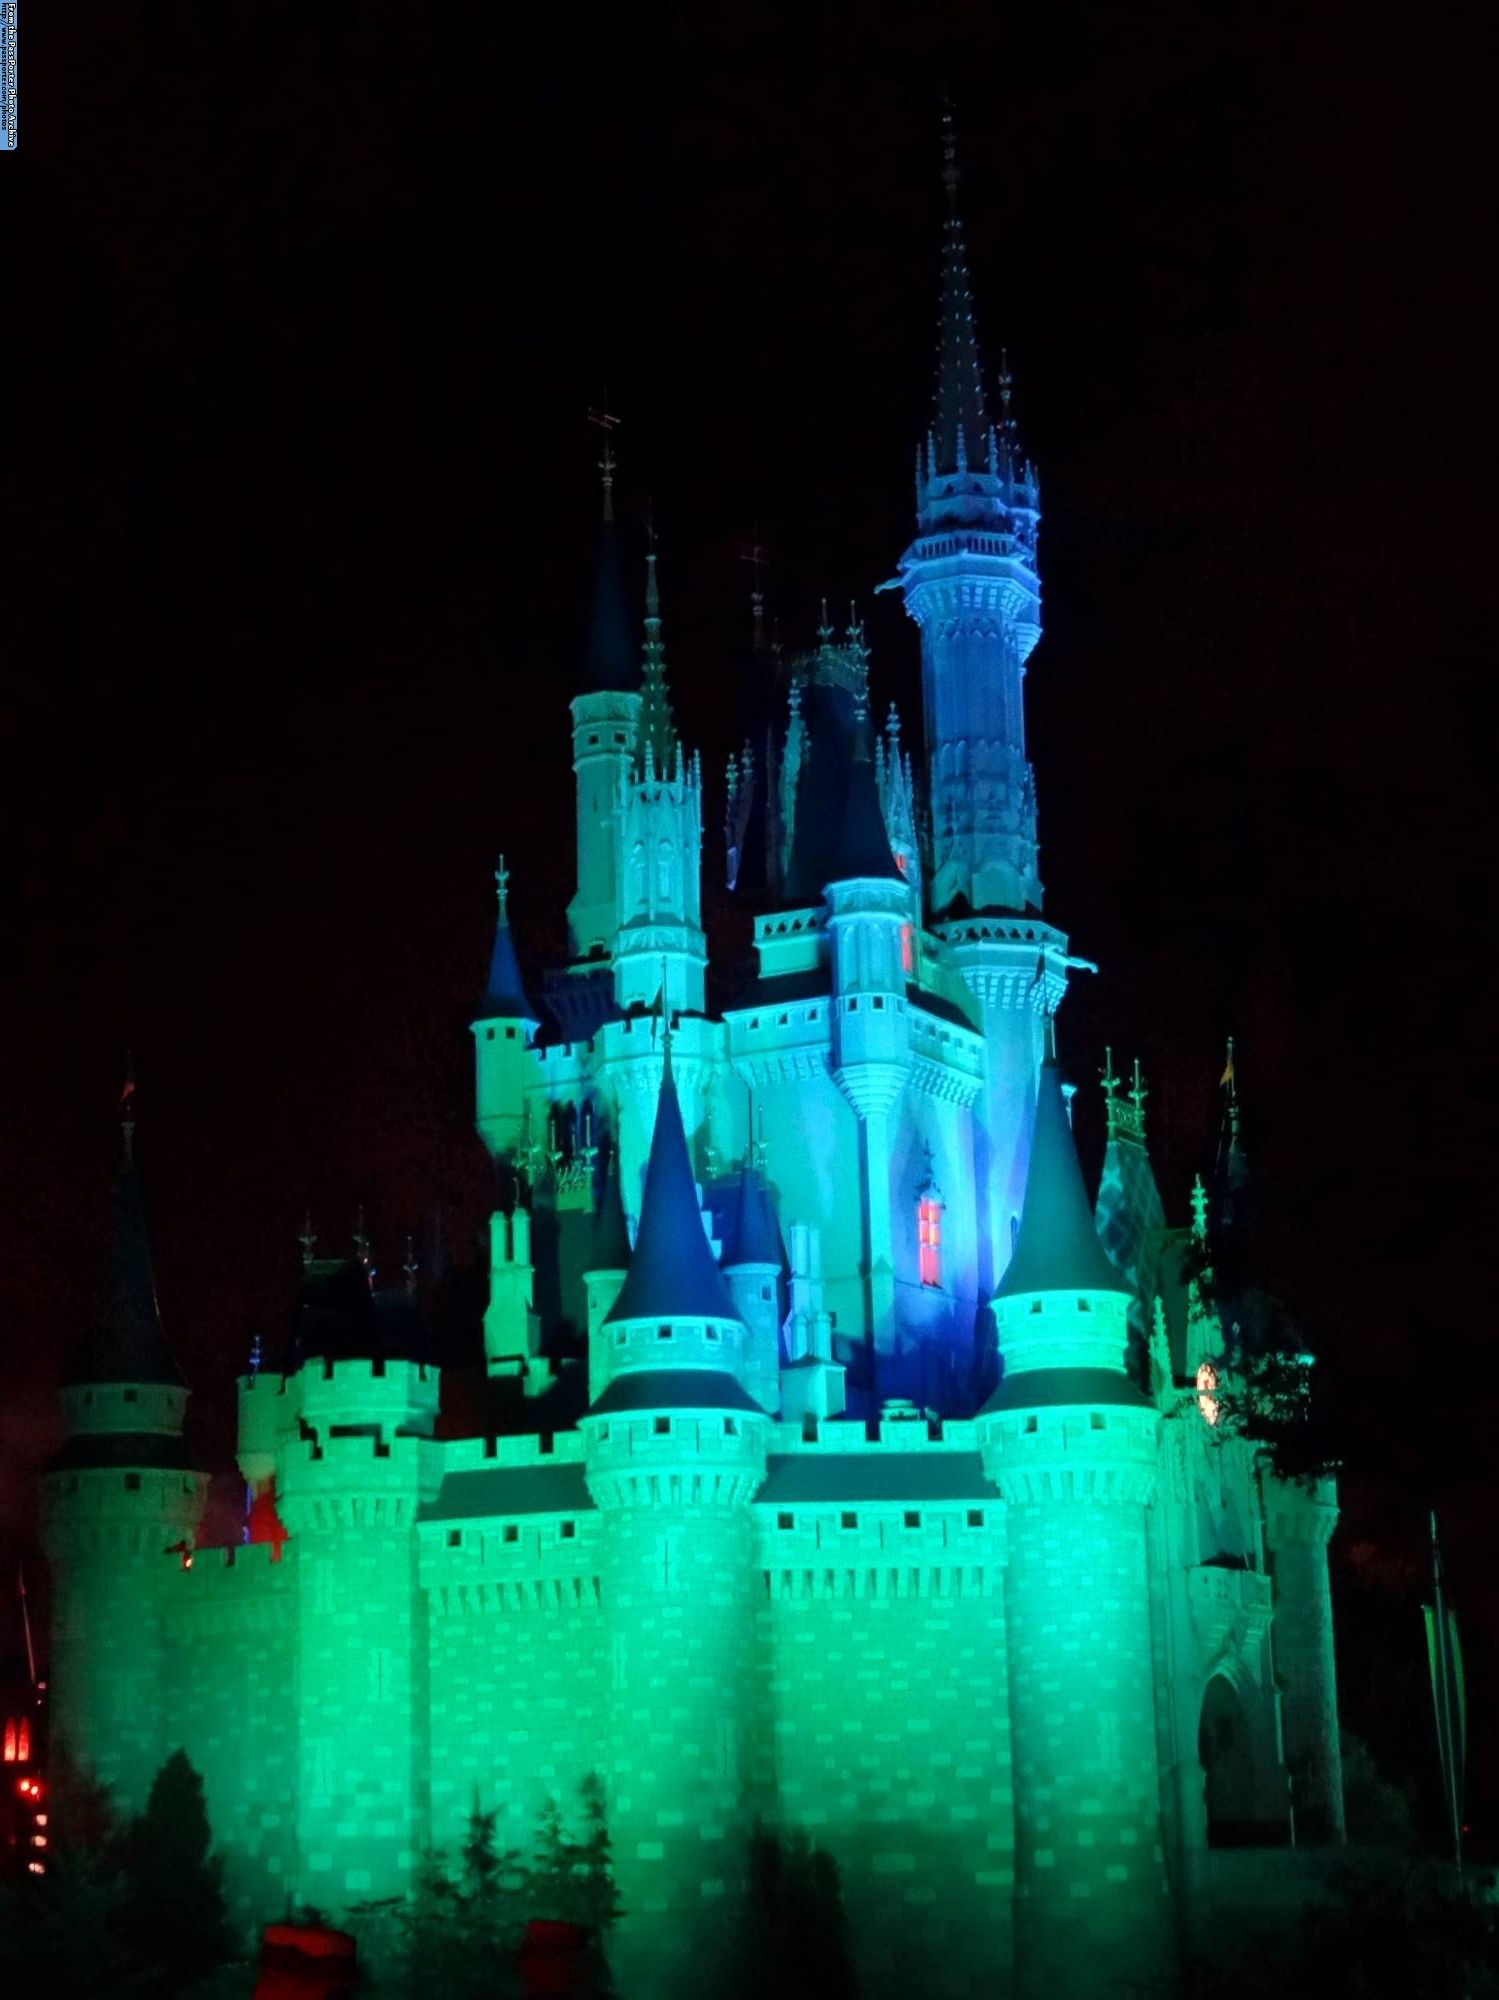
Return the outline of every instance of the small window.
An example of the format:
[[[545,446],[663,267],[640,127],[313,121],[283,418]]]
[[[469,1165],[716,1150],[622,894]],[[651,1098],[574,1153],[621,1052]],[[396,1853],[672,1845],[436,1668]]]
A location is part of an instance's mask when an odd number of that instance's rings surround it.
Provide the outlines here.
[[[1086,1313],[1092,1309],[1089,1300],[1080,1297],[1076,1302],[1078,1311]]]
[[[1096,1411],[1090,1413],[1090,1430],[1095,1431],[1101,1431],[1105,1429],[1107,1423],[1103,1412]]]
[[[777,1018],[777,1026],[787,1026],[789,1023],[789,1015],[782,1013]]]
[[[139,1391],[135,1388],[125,1388],[123,1392],[123,1401],[128,1404],[136,1404],[139,1400]]]
[[[921,1525],[921,1514],[916,1511],[906,1511],[904,1515],[904,1525],[906,1529],[919,1529]]]
[[[589,747],[598,747],[600,740],[598,733],[591,733],[587,738],[587,743]]]
[[[516,1028],[512,1025],[506,1027],[505,1036],[507,1040],[512,1041],[516,1039]]]
[[[809,1023],[815,1023],[818,1018],[818,1009],[814,1008],[809,1010],[806,1017]]]
[[[967,1527],[972,1528],[981,1528],[984,1524],[984,1515],[982,1509],[970,1509],[967,1513]]]
[[[492,1027],[488,1027],[485,1036],[487,1042],[493,1042],[496,1038],[496,1030]]]
[[[873,999],[872,1004],[875,1010],[883,1010],[885,1006],[885,1000],[883,995],[876,995]]]
[[[859,1002],[857,996],[848,999],[847,1004],[847,1011],[851,1013],[858,1010]]]
[[[1043,1309],[1043,1303],[1041,1299],[1037,1299],[1032,1302],[1029,1310],[1031,1314],[1035,1315],[1041,1313]]]
[[[625,1345],[627,1337],[626,1330],[622,1327],[616,1330],[615,1339],[616,1347]]]
[[[1024,1429],[1026,1434],[1035,1434],[1038,1430],[1038,1419],[1036,1415],[1030,1415],[1026,1417]]]
[[[141,1491],[141,1475],[136,1472],[129,1472],[124,1475],[124,1486],[126,1491]]]
[[[505,1524],[502,1530],[502,1539],[505,1544],[516,1544],[519,1539],[519,1531],[518,1524]]]
[[[737,1418],[727,1416],[724,1420],[724,1436],[737,1437],[740,1433],[739,1423]]]
[[[564,1520],[559,1525],[559,1539],[568,1540],[576,1538],[576,1522],[572,1520]]]
[[[673,1336],[673,1328],[668,1324],[658,1325],[658,1339],[663,1340],[670,1340]]]
[[[661,1436],[671,1435],[672,1421],[670,1417],[659,1416],[654,1419],[653,1431],[655,1435]]]
[[[613,741],[616,746],[621,746],[625,744],[626,740],[626,736],[624,732],[620,731],[615,731],[613,735]]]
[[[447,1532],[446,1542],[448,1547],[454,1548],[462,1546],[463,1537],[461,1530],[453,1529]]]
[[[758,1031],[761,1025],[759,1017],[753,1017],[750,1021],[749,1026],[752,1031]]]
[[[773,1298],[774,1287],[770,1285],[762,1285],[761,1290],[761,1300],[765,1302],[770,1302]]]
[[[780,1512],[777,1517],[777,1530],[790,1530],[794,1528],[794,1515],[789,1512]]]
[[[705,1336],[708,1341],[717,1342],[720,1338],[720,1334],[718,1329],[711,1325],[705,1326]]]
[[[856,1529],[858,1524],[858,1515],[853,1512],[842,1512],[839,1523],[844,1530]]]
[[[610,1434],[610,1427],[608,1423],[603,1423],[599,1426],[598,1437],[600,1443],[607,1442]]]

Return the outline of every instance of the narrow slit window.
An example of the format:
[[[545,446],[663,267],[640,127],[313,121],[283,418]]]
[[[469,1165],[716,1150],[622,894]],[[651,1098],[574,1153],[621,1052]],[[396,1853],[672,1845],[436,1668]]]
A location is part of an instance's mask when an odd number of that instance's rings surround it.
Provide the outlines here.
[[[942,1204],[934,1198],[923,1196],[918,1203],[918,1234],[919,1276],[921,1284],[926,1287],[941,1287],[941,1226]]]

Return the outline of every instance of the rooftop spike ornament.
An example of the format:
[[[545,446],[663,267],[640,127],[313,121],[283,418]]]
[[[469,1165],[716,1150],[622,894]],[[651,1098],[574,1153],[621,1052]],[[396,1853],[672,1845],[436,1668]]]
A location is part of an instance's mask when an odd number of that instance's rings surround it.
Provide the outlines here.
[[[612,432],[619,427],[621,419],[607,411],[607,391],[604,397],[604,408],[588,410],[588,421],[603,432],[602,454],[598,463],[602,482],[602,519],[606,524],[614,521],[613,488],[616,463],[612,446]]]
[[[643,671],[639,733],[639,769],[645,774],[668,782],[681,755],[667,687],[656,550],[654,544],[647,552],[646,603],[644,622]]]
[[[943,280],[934,433],[936,474],[966,471],[971,457],[982,448],[989,427],[978,352],[964,233],[958,210],[960,179],[954,116],[949,106],[942,115],[943,181],[948,195],[943,242]]]
[[[313,1262],[318,1239],[314,1229],[310,1207],[305,1214],[302,1228],[297,1239],[301,1247],[301,1259],[304,1270],[310,1268]]]

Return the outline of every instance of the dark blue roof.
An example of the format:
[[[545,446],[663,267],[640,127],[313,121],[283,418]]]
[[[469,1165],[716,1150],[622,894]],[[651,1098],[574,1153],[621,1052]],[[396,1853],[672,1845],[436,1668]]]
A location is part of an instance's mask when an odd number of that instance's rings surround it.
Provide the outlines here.
[[[1054,1368],[1016,1371],[1004,1377],[979,1414],[983,1416],[1007,1411],[1065,1406],[1106,1406],[1149,1407],[1148,1400],[1130,1377],[1123,1372],[1106,1368]]]
[[[854,750],[849,767],[844,808],[838,838],[829,861],[828,882],[874,879],[903,880],[892,853],[878,792],[874,769],[862,745]]]
[[[617,1146],[611,1147],[594,1223],[588,1271],[627,1271],[632,1257],[621,1190]]]
[[[781,1238],[767,1189],[756,1169],[747,1162],[742,1169],[731,1216],[728,1237],[722,1260],[725,1269],[746,1265],[783,1267],[784,1259]]]
[[[419,1519],[427,1521],[592,1511],[594,1507],[582,1463],[575,1461],[517,1467],[493,1466],[446,1474],[434,1499],[421,1509]]]
[[[734,1319],[738,1317],[706,1236],[669,1056],[664,1070],[636,1238],[625,1283],[605,1323],[634,1319]]]
[[[773,1454],[768,1458],[766,1479],[756,1496],[758,1502],[773,1504],[878,1501],[998,1500],[999,1494],[985,1476],[979,1452],[819,1452],[800,1454]]]
[[[526,995],[507,915],[502,908],[498,918],[484,995],[474,1020],[509,1019],[539,1021],[540,1016]]]
[[[595,550],[593,597],[581,692],[639,691],[642,675],[636,624],[630,613],[617,531],[611,519],[601,524]]]
[[[70,1384],[128,1384],[186,1386],[180,1369],[167,1344],[158,1308],[140,1181],[132,1153],[127,1151],[120,1163],[112,1190],[109,1259],[96,1325],[69,1366],[65,1380]]]
[[[597,1416],[637,1412],[705,1409],[766,1414],[733,1375],[721,1369],[647,1369],[629,1370],[614,1377],[591,1406],[589,1414]]]
[[[1022,1216],[1015,1251],[996,1291],[999,1298],[1037,1292],[1094,1290],[1126,1293],[1131,1289],[1107,1255],[1098,1236],[1085,1189],[1055,1061],[1042,1065]]]

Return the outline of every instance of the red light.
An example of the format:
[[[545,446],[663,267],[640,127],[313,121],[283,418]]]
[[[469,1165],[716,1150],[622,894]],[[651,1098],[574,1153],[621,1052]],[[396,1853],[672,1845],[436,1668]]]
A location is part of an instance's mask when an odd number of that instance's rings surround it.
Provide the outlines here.
[[[44,1875],[46,1871],[45,1863],[38,1860],[31,1860],[28,1864],[29,1872],[35,1875]]]
[[[31,1836],[31,1846],[38,1848],[44,1848],[48,1846],[48,1836],[43,1833],[38,1833]]]

